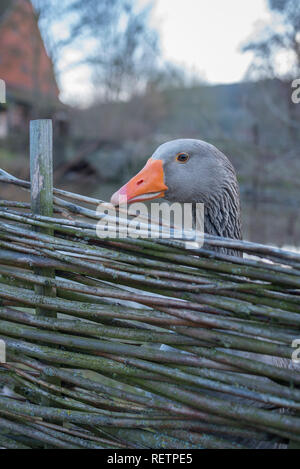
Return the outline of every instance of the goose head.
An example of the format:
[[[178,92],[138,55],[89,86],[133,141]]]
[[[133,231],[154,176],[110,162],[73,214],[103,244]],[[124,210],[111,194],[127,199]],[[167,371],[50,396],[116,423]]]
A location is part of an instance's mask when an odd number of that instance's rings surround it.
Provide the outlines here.
[[[204,227],[206,233],[237,239],[241,238],[240,208],[239,191],[235,170],[227,157],[214,146],[201,140],[189,139],[179,139],[165,143],[157,148],[142,170],[112,196],[111,203],[115,205],[128,204],[135,202],[157,199],[163,197],[166,201],[185,203],[204,203]]]

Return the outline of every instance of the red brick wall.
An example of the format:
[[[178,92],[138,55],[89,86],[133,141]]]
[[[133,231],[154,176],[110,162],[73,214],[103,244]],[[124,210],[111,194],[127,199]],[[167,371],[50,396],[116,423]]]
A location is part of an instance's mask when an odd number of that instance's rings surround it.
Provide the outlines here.
[[[16,5],[0,25],[0,78],[4,79],[7,85],[7,88],[12,87],[28,92],[45,95],[53,98],[57,98],[59,93],[55,78],[51,61],[46,52],[36,21],[31,3],[27,0],[16,0]]]

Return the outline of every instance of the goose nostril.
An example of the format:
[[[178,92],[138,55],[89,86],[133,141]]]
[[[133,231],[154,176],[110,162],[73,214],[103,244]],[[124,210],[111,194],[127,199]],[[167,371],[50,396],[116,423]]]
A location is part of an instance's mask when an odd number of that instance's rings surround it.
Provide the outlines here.
[[[138,185],[142,184],[144,181],[143,179],[142,179],[138,181],[137,184]]]

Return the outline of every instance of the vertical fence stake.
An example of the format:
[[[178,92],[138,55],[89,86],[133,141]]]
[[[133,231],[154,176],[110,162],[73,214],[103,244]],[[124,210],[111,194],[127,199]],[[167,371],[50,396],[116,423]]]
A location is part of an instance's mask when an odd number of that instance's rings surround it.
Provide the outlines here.
[[[45,216],[53,216],[53,142],[52,121],[48,119],[44,120],[35,120],[30,122],[30,168],[31,190],[31,207],[32,213]],[[51,296],[55,296],[55,290],[51,287],[35,285],[35,292],[40,295]],[[38,275],[54,278],[56,273],[51,269],[45,268],[37,268],[33,271]],[[36,311],[37,315],[52,317],[57,317],[56,313],[51,312],[37,306]],[[48,235],[53,235],[53,230],[49,228],[36,227],[36,230]]]
[[[30,122],[30,168],[31,190],[31,209],[33,214],[48,216],[53,216],[53,141],[52,120],[35,120]],[[54,288],[46,286],[35,285],[35,291],[37,294],[51,297],[56,296],[56,292]],[[34,272],[38,275],[51,278],[55,278],[55,270],[46,268],[35,268]],[[36,306],[36,315],[57,318],[57,313]],[[53,235],[53,229],[49,228],[36,227],[36,230],[47,235]],[[56,385],[60,385],[60,379],[43,376],[45,380]],[[50,406],[49,400],[45,397],[41,397],[40,403],[44,406]],[[46,444],[44,448],[49,448]]]

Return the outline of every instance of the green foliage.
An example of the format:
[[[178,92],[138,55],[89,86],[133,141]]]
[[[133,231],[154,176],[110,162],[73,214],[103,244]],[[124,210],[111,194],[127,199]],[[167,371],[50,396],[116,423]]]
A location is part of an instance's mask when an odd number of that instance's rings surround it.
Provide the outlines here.
[[[18,156],[14,153],[4,148],[0,148],[0,160],[1,164],[8,164],[15,160]]]

